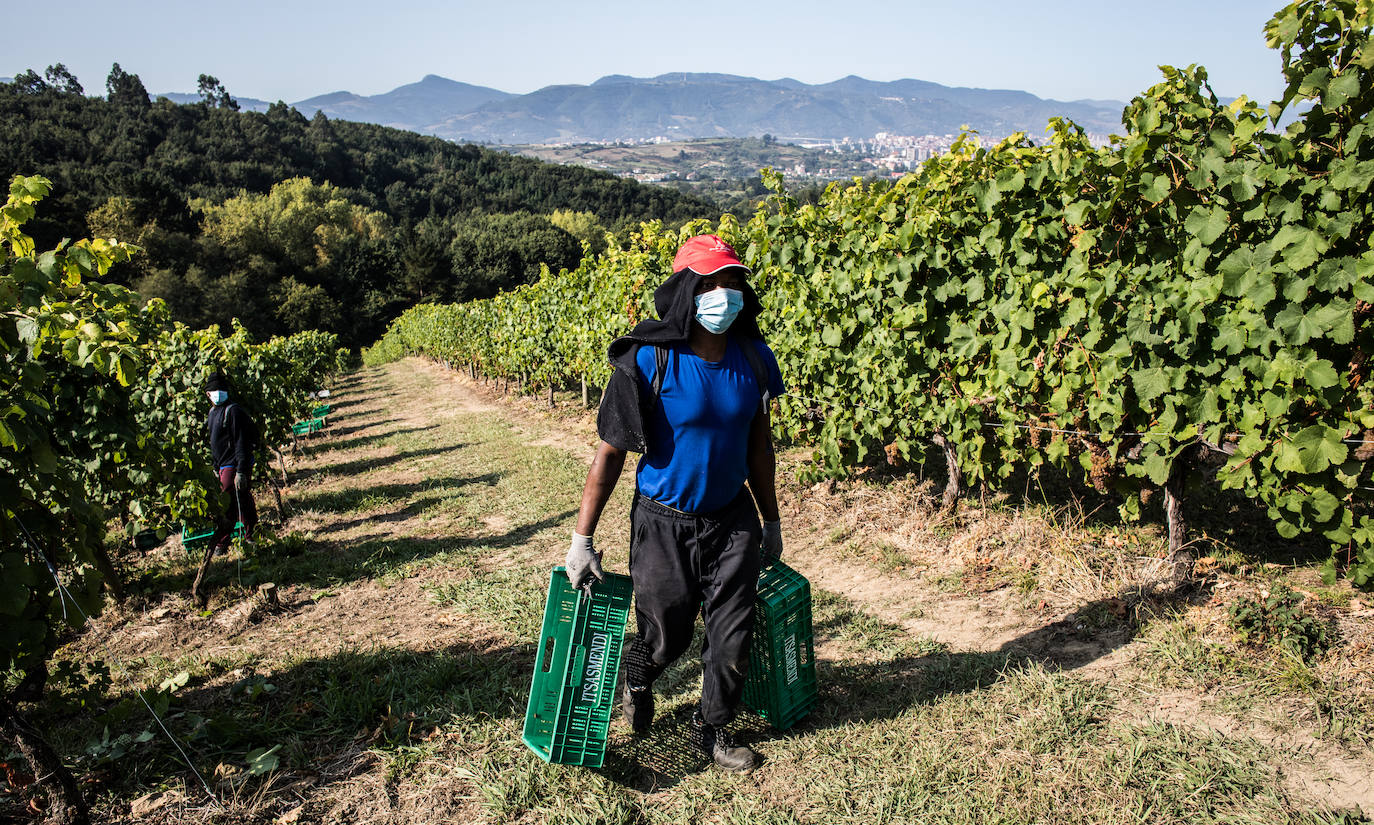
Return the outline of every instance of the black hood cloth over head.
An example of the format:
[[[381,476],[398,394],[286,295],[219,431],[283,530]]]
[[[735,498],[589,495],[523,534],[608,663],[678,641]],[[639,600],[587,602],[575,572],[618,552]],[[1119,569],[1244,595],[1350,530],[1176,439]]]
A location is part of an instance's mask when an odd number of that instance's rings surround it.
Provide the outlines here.
[[[668,346],[687,343],[696,313],[695,292],[703,277],[689,268],[676,272],[654,291],[654,302],[658,318],[641,321],[626,335],[615,339],[609,346],[608,357],[614,371],[602,398],[597,417],[598,436],[605,442],[620,449],[642,453],[646,450],[645,412],[652,408],[653,399],[644,397],[636,355],[641,345]],[[756,320],[762,309],[759,297],[746,281],[740,285],[745,299],[742,309],[728,330],[730,337],[763,339]]]
[[[217,370],[208,377],[205,387],[207,392],[220,391],[230,392],[230,386],[227,376],[221,371]]]

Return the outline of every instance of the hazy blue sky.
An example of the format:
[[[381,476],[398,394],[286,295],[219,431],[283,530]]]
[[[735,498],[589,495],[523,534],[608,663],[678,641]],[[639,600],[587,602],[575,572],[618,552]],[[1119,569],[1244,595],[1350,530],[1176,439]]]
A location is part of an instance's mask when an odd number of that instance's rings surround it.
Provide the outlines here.
[[[139,75],[151,92],[194,91],[198,73],[215,74],[234,95],[292,101],[339,89],[374,95],[430,74],[518,93],[557,83],[587,83],[609,73],[649,76],[675,71],[721,72],[773,79],[788,76],[813,84],[853,74],[876,80],[915,78],[953,85],[1024,89],[1045,98],[1128,98],[1158,80],[1157,64],[1205,64],[1218,92],[1269,100],[1281,89],[1278,55],[1264,46],[1262,25],[1281,4],[1276,0],[1172,0],[1084,2],[1018,0],[881,2],[877,0],[799,0],[725,3],[579,2],[392,2],[260,0],[208,5],[176,0],[119,3],[68,0],[8,4],[0,76],[63,61],[91,93],[101,93],[112,61]]]

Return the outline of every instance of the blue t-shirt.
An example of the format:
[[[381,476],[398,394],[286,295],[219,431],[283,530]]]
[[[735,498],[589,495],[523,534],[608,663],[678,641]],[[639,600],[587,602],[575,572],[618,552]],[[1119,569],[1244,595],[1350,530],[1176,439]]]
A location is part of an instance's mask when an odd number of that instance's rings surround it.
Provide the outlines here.
[[[646,418],[646,451],[637,468],[638,491],[652,499],[684,512],[707,513],[723,508],[739,493],[748,475],[747,452],[749,430],[763,396],[742,345],[754,345],[758,349],[771,395],[776,397],[785,391],[773,352],[761,340],[729,338],[724,358],[716,363],[703,360],[685,343],[665,347],[669,352],[658,403]],[[651,398],[656,365],[655,346],[641,346],[636,355],[645,398]]]

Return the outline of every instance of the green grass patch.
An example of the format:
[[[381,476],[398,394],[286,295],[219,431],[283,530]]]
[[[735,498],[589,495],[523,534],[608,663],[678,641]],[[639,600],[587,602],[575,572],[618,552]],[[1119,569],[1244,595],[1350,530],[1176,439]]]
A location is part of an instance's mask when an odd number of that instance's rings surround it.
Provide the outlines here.
[[[545,765],[519,742],[550,567],[560,561],[590,457],[538,445],[499,414],[455,411],[422,426],[387,419],[391,399],[433,395],[431,378],[405,361],[363,377],[364,402],[344,413],[381,421],[378,434],[344,436],[351,447],[388,446],[392,454],[330,463],[328,446],[315,457],[321,469],[297,490],[293,503],[310,513],[314,531],[262,537],[255,549],[215,565],[213,582],[222,602],[245,598],[258,580],[301,585],[317,599],[348,596],[355,583],[426,575],[422,590],[431,604],[501,631],[495,637],[419,649],[377,646],[304,656],[287,649],[258,656],[229,652],[145,657],[116,663],[109,685],[82,668],[65,670],[56,697],[90,706],[78,716],[54,704],[37,715],[81,766],[107,772],[100,809],[123,817],[127,800],[185,777],[175,752],[134,705],[128,682],[154,688],[166,683],[164,716],[208,775],[221,764],[248,771],[250,754],[275,747],[283,777],[254,779],[237,790],[297,801],[295,779],[320,776],[343,755],[371,752],[380,786],[417,796],[439,787],[462,800],[481,823],[650,823],[1185,823],[1338,822],[1341,815],[1288,795],[1279,772],[1301,756],[1253,742],[1157,723],[1134,724],[1111,686],[1001,651],[957,651],[872,613],[850,598],[812,587],[820,699],[810,717],[783,733],[745,712],[735,727],[767,760],[752,777],[730,776],[710,766],[688,737],[687,722],[699,697],[702,638],[657,682],[658,718],[647,735],[635,738],[617,718],[604,768],[591,770]],[[1264,698],[1299,692],[1352,744],[1374,719],[1325,665],[1328,655],[1247,660],[1238,647],[1171,616],[1148,623],[1144,632],[1161,679],[1235,692],[1259,708]],[[609,570],[625,570],[630,468],[597,534]],[[193,560],[162,555],[139,578],[142,593],[188,586]],[[865,547],[879,569],[904,570],[910,564],[894,546]],[[312,790],[310,817],[329,808],[328,782]],[[1079,614],[1084,624],[1109,626],[1116,618]],[[921,605],[905,618],[938,615],[938,605]],[[950,591],[971,583],[957,573],[947,575]],[[1017,589],[1034,590],[1034,573],[1023,573]],[[848,532],[835,531],[831,544],[855,540]],[[290,613],[262,621],[290,623]]]
[[[537,639],[540,630],[548,587],[548,573],[546,568],[541,578],[525,568],[501,568],[458,581],[423,585],[435,604],[455,609],[466,615],[480,616],[493,621],[517,638]]]
[[[923,656],[945,652],[949,647],[928,637],[912,637],[907,630],[899,625],[872,615],[853,601],[839,594],[812,587],[813,627],[817,642],[832,640],[840,642],[855,655],[872,656]]]
[[[1293,725],[1292,708],[1275,702],[1284,699],[1301,709],[1318,734],[1355,748],[1374,748],[1374,698],[1360,667],[1342,658],[1336,650],[1314,659],[1281,645],[1264,647],[1242,646],[1237,639],[1200,626],[1183,616],[1151,623],[1140,637],[1146,649],[1137,660],[1146,675],[1158,684],[1202,689],[1217,697],[1220,710],[1283,730]]]

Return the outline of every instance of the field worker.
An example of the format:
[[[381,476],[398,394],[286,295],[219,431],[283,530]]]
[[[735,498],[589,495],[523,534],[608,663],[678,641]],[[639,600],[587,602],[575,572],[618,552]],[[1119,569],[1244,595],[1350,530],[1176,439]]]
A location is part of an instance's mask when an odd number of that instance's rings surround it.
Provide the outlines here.
[[[230,384],[222,372],[216,372],[208,380],[206,390],[212,405],[207,417],[207,425],[212,462],[226,504],[212,539],[214,554],[227,553],[236,522],[242,522],[245,536],[250,536],[257,522],[257,510],[251,491],[251,479],[253,452],[257,439],[257,428],[245,409],[230,399]]]
[[[760,568],[782,552],[768,401],[784,391],[778,367],[756,324],[761,304],[746,280],[750,273],[730,246],[713,234],[690,238],[675,255],[672,275],[653,293],[659,320],[646,320],[610,345],[609,356],[614,369],[597,415],[600,443],[586,482],[565,568],[574,588],[602,578],[600,555],[593,549],[593,532],[621,473],[627,451],[641,452],[631,513],[630,569],[635,596],[637,633],[626,654],[626,684],[621,696],[623,713],[636,735],[648,731],[654,715],[653,681],[690,646],[698,613],[704,622],[702,695],[692,720],[694,733],[708,757],[725,770],[745,772],[758,765],[758,755],[725,731],[741,703],[749,660],[753,605]]]

